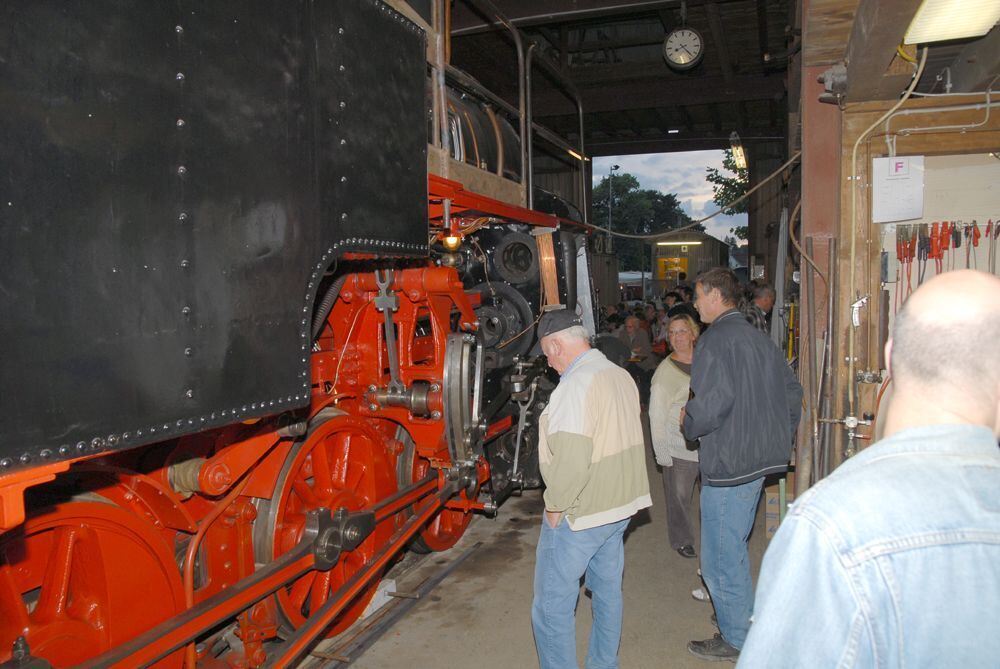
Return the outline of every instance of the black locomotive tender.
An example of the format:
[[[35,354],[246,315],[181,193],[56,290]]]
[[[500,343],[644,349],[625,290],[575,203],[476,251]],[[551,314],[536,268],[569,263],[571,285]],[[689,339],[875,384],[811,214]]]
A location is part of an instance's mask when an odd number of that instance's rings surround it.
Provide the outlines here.
[[[318,289],[343,253],[356,252],[399,261],[429,257],[427,208],[427,80],[423,31],[377,0],[322,2],[155,2],[34,0],[4,3],[0,53],[2,68],[0,255],[0,336],[5,350],[0,375],[0,474],[86,454],[128,449],[250,418],[297,410],[308,405],[310,324]],[[532,322],[538,311],[538,263],[533,243],[493,255],[493,248],[522,242],[528,227],[512,225],[480,231],[478,241],[493,260],[499,296],[484,301],[496,325],[491,343]],[[579,235],[562,234],[558,262],[562,294],[574,306]],[[495,368],[507,372],[532,343],[530,334],[495,354]],[[472,290],[484,284],[487,269],[471,251],[462,276]],[[493,373],[486,403],[503,394],[503,374]],[[452,91],[463,108],[483,115],[484,104]],[[505,130],[502,142],[516,147],[516,132]],[[516,165],[508,164],[503,175],[520,180]],[[461,160],[463,142],[453,142],[452,155]],[[481,152],[493,133],[482,132]],[[564,202],[547,199],[568,214]]]

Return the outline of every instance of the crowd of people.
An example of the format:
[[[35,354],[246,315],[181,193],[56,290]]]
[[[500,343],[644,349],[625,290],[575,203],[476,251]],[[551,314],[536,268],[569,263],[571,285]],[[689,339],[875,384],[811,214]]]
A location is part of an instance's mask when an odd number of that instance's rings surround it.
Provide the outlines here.
[[[685,316],[696,329],[695,338],[707,327],[695,306],[695,290],[686,281],[686,275],[682,273],[675,286],[655,301],[610,304],[602,308],[599,329],[604,335],[612,335],[613,339],[603,338],[598,341],[598,346],[610,360],[626,368],[639,388],[641,405],[648,405],[653,375],[661,362],[673,354],[674,348],[669,338],[670,323],[677,317]],[[752,326],[766,334],[770,332],[771,315],[775,300],[775,290],[767,283],[752,281],[739,289],[736,304],[737,309]]]
[[[787,470],[804,392],[781,351],[767,335],[775,291],[766,285],[740,286],[733,272],[718,267],[664,295],[661,303],[610,307],[602,316],[607,354],[594,348],[577,315],[564,309],[545,313],[538,323],[539,349],[561,378],[538,425],[540,463],[545,485],[545,509],[536,563],[532,620],[540,666],[545,669],[577,668],[574,616],[581,578],[592,594],[593,619],[586,668],[616,669],[622,617],[623,534],[633,514],[651,505],[641,425],[641,404],[647,404],[654,457],[662,469],[669,543],[683,558],[697,558],[718,631],[712,638],[688,642],[688,651],[705,660],[727,660],[754,667],[989,666],[1000,656],[1000,637],[987,631],[1000,610],[1000,451],[1000,338],[1000,279],[975,271],[947,273],[922,285],[899,314],[885,354],[897,389],[887,408],[885,439],[864,451],[814,487],[793,506],[766,553],[756,594],[751,579],[748,545],[765,476]],[[693,522],[691,506],[700,480],[700,528]],[[627,352],[616,362],[608,337]],[[928,345],[944,344],[948,353],[928,355]],[[941,480],[951,484],[949,501],[941,494]]]

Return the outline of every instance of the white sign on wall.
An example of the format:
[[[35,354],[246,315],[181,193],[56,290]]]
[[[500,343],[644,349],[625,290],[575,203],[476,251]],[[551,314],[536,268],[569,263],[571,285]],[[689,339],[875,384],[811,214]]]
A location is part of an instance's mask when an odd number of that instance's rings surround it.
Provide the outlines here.
[[[887,223],[923,218],[924,182],[924,156],[897,156],[873,159],[872,174],[872,219],[874,223]]]

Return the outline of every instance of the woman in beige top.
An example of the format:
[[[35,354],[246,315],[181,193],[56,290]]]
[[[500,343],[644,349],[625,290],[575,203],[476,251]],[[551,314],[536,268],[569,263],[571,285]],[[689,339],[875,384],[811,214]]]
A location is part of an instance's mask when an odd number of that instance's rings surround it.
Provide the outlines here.
[[[697,444],[685,441],[679,421],[680,410],[689,400],[690,373],[693,352],[699,329],[691,317],[686,315],[675,315],[668,323],[667,334],[672,354],[659,364],[652,378],[649,414],[652,441],[657,462],[661,465],[667,513],[668,536],[671,546],[683,557],[696,558],[691,506],[695,485],[699,472]]]

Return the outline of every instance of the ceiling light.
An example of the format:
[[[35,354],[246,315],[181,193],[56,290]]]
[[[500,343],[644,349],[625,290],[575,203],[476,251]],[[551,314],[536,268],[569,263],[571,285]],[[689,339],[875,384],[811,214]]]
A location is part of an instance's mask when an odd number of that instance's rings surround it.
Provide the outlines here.
[[[731,133],[730,138],[731,148],[734,161],[738,169],[744,170],[747,169],[747,163],[745,151],[742,145],[739,135],[735,131]]]
[[[576,159],[581,161],[585,160],[580,154],[573,150],[569,149],[567,149],[567,153],[572,157]]]
[[[678,246],[697,245],[701,245],[703,241],[662,241],[657,243],[658,246]]]
[[[995,0],[924,0],[911,22],[904,39],[904,44],[920,44],[981,36],[986,34],[1000,19],[1000,4]]]
[[[668,134],[677,134],[681,131],[678,129],[668,129]]]

